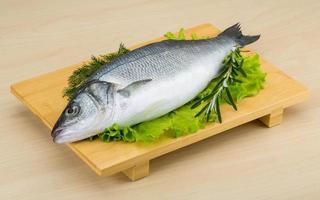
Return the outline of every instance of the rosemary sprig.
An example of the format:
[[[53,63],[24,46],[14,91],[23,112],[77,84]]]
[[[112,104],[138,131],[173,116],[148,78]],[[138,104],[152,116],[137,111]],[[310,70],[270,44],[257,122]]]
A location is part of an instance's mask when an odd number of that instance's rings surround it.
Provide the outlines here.
[[[220,108],[220,104],[221,100],[225,100],[228,104],[232,106],[234,110],[238,110],[236,104],[228,87],[232,84],[242,82],[236,78],[240,74],[245,77],[247,76],[245,72],[242,68],[244,59],[240,53],[240,48],[236,47],[223,61],[223,69],[219,76],[215,80],[219,80],[213,89],[206,95],[202,97],[195,99],[195,100],[191,108],[193,109],[201,105],[205,104],[203,108],[197,113],[195,117],[197,117],[203,114],[208,122],[213,111],[217,116],[218,120],[221,124],[222,118]]]

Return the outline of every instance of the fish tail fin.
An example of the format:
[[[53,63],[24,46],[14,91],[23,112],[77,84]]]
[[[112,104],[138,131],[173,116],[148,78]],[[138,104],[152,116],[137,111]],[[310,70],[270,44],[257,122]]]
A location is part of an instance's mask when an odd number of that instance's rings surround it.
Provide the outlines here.
[[[225,36],[230,37],[236,41],[242,47],[252,43],[256,41],[260,38],[260,35],[255,35],[251,36],[247,35],[243,35],[241,31],[240,23],[238,23],[226,29],[221,33],[220,32],[219,36]]]

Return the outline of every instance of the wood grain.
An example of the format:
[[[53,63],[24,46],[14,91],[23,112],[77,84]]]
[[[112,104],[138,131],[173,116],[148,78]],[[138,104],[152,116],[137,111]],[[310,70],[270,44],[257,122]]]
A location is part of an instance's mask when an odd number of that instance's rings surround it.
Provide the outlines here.
[[[320,99],[320,69],[318,65],[320,37],[320,2],[316,0],[296,1],[281,0],[275,1],[235,1],[197,0],[147,1],[143,0],[105,1],[100,0],[84,1],[73,0],[65,1],[41,1],[1,0],[0,5],[0,73],[0,199],[22,199],[26,200],[45,199],[104,199],[184,199],[224,199],[253,200],[262,199],[283,200],[320,199],[320,152]],[[31,78],[87,59],[92,55],[96,55],[115,50],[121,41],[128,46],[160,36],[166,31],[175,31],[182,27],[191,27],[208,21],[222,29],[240,21],[245,33],[262,34],[261,40],[250,47],[287,74],[305,84],[310,90],[311,97],[304,103],[285,110],[283,123],[272,128],[264,128],[259,121],[251,122],[190,146],[155,159],[149,164],[152,175],[133,183],[128,182],[126,177],[120,173],[109,177],[98,177],[74,154],[67,147],[47,142],[51,140],[49,129],[18,101],[9,91],[9,87],[12,83]]]
[[[128,143],[116,142],[104,143],[98,140],[92,141],[83,141],[67,144],[70,148],[94,170],[99,175],[111,175],[118,172],[125,171],[126,175],[134,181],[145,176],[149,173],[149,167],[139,167],[140,163],[149,163],[150,160],[170,152],[189,145],[229,129],[259,118],[269,127],[280,124],[282,117],[282,110],[297,103],[301,102],[307,98],[309,92],[303,85],[288,76],[265,60],[261,59],[261,66],[263,70],[267,75],[266,82],[266,86],[257,96],[245,99],[239,103],[239,110],[236,112],[226,106],[222,106],[221,110],[224,121],[220,124],[209,124],[203,129],[194,134],[178,138],[164,138],[160,141],[154,144]],[[61,92],[67,85],[67,80],[71,72],[82,64],[72,65],[72,66],[18,83],[11,86],[12,93],[16,96],[51,129],[67,103],[61,96]],[[190,37],[191,33],[195,33],[200,36],[216,36],[220,30],[209,24],[205,24],[192,28],[186,30],[186,36]],[[164,39],[160,38],[132,47],[131,49],[147,44]]]

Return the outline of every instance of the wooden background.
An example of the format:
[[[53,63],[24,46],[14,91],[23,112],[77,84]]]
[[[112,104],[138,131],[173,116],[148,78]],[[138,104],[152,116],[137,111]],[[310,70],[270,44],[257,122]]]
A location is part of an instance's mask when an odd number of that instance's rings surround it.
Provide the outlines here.
[[[65,1],[0,1],[0,154],[0,199],[156,199],[300,199],[320,199],[320,68],[319,64],[320,50],[320,2],[315,0],[301,1],[289,1],[283,0],[273,1],[216,1],[210,0],[172,1],[94,1],[73,0]],[[247,124],[175,152],[156,159],[151,162],[151,176],[136,182],[130,182],[121,173],[110,177],[98,177],[74,154],[66,146],[53,144],[47,128],[9,93],[9,84],[85,60],[91,55],[95,55],[116,49],[120,42],[125,42],[128,46],[157,37],[168,31],[175,31],[182,27],[189,27],[208,22],[216,25],[222,29],[239,21],[245,33],[262,33],[262,39],[249,47],[254,50],[289,74],[309,87],[311,92],[311,98],[304,103],[286,110],[282,125],[269,129],[257,122]]]

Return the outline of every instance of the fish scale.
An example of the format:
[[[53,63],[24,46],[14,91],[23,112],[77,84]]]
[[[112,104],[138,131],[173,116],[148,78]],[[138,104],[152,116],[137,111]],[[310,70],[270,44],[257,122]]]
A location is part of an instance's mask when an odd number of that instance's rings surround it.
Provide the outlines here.
[[[212,53],[211,49],[206,47],[207,46],[203,44],[211,43],[213,41],[207,40],[208,41],[203,41],[200,45],[192,41],[171,41],[174,43],[165,42],[169,44],[165,51],[158,51],[143,57],[130,62],[124,65],[120,65],[111,70],[107,73],[99,77],[100,80],[114,82],[122,85],[126,85],[139,80],[150,79],[154,81],[159,80],[166,79],[175,75],[184,70],[188,70],[188,67],[192,66],[192,62],[196,62],[200,59],[204,59],[206,55],[210,55]],[[181,45],[181,43],[185,45],[183,50],[176,47]]]

